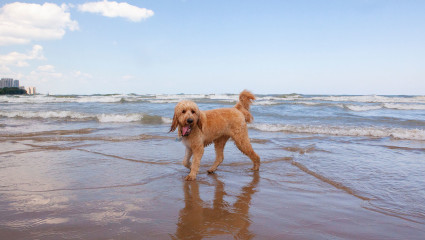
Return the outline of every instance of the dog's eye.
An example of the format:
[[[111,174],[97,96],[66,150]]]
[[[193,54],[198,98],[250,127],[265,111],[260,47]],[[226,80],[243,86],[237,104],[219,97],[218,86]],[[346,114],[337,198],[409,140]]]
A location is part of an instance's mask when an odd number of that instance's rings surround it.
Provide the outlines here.
[[[195,114],[195,111],[193,110],[190,111],[192,112],[190,113]]]
[[[186,113],[186,110],[183,110],[182,112],[183,114]]]

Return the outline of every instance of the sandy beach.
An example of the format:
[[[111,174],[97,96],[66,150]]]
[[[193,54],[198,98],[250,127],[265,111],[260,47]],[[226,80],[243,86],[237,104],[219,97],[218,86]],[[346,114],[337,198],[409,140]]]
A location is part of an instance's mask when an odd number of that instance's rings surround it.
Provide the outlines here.
[[[321,180],[293,162],[291,156],[263,161],[261,171],[257,172],[248,171],[251,162],[230,143],[226,149],[227,160],[214,175],[206,172],[214,157],[212,147],[207,150],[197,181],[189,182],[182,180],[188,171],[181,165],[178,157],[184,154],[182,146],[172,138],[143,135],[138,139],[121,139],[117,141],[104,136],[90,137],[87,129],[84,135],[84,131],[50,132],[35,133],[28,136],[1,139],[1,164],[0,239],[200,239],[204,238],[223,239],[395,239],[421,239],[424,235],[424,225],[374,210],[365,199],[344,189]],[[267,152],[262,143],[254,143],[254,147],[261,153]],[[76,141],[77,136],[88,140]]]

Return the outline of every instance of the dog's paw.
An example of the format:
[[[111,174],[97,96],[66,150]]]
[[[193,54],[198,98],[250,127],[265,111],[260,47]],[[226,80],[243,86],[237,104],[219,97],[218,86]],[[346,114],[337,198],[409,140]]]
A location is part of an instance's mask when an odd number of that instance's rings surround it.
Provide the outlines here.
[[[196,176],[191,176],[190,174],[185,177],[185,181],[191,181],[196,180]]]
[[[253,166],[255,167],[251,168],[252,171],[259,171],[259,166]]]
[[[208,169],[210,170],[207,170],[208,174],[214,174],[215,172],[216,171],[212,169]]]

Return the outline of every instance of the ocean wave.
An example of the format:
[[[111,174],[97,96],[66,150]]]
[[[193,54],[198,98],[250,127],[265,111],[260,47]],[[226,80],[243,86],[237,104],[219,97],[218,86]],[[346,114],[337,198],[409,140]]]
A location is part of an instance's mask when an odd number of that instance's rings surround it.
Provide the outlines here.
[[[269,132],[284,132],[295,133],[318,134],[340,136],[374,137],[379,138],[390,137],[394,139],[405,140],[416,140],[425,141],[425,130],[423,129],[390,128],[368,127],[332,126],[310,125],[300,125],[278,124],[268,124],[256,123],[250,125],[250,129],[251,128],[262,131]]]
[[[273,101],[267,100],[263,100],[261,101],[256,101],[252,104],[255,105],[274,105],[283,104],[280,102]]]
[[[387,103],[383,105],[385,109],[386,108],[389,109],[406,110],[425,110],[425,105],[419,104],[399,104]]]
[[[61,96],[37,95],[35,96],[22,96],[16,97],[0,96],[0,103],[33,103],[37,104],[48,103],[117,103],[121,101],[126,96],[122,95],[115,95],[109,96],[111,95],[101,96],[75,96],[71,95]]]
[[[387,96],[369,95],[349,96],[345,96],[341,95],[343,96],[322,96],[308,97],[302,100],[322,101],[339,102],[349,102],[370,103],[425,103],[425,96]]]
[[[210,96],[209,94],[207,98],[214,100],[220,100],[235,101],[235,102],[239,100],[239,95],[235,94],[211,94]]]
[[[148,99],[150,100],[146,100],[150,103],[162,104],[173,103],[177,103],[181,101],[182,100],[174,99]]]
[[[173,100],[177,100],[194,99],[199,99],[206,98],[206,95],[204,94],[158,94],[160,95],[156,95],[152,98],[163,100],[171,99]]]
[[[208,100],[212,100],[219,103],[221,102],[228,103],[236,103],[239,98],[239,94],[156,94],[158,95],[148,94],[144,95],[128,94],[84,95],[46,95],[40,94],[35,96],[29,96],[25,95],[19,96],[0,96],[0,103],[116,103],[137,102],[146,101],[152,103],[176,103],[182,100],[192,100],[197,101]],[[300,95],[291,95],[267,96],[261,95],[263,96],[257,96],[257,101],[260,102],[259,105],[276,104],[283,103],[281,102],[295,100],[300,98]]]
[[[368,111],[382,109],[382,106],[380,105],[347,105],[345,104],[342,106],[346,109],[353,111]]]
[[[77,112],[69,111],[35,111],[37,112],[29,111],[0,111],[0,117],[15,118],[38,119],[58,119],[66,121],[97,121],[103,123],[117,123],[140,122],[146,124],[156,124],[171,123],[171,119],[159,116],[140,113],[114,114],[103,113],[101,114],[94,114]]]
[[[0,96],[0,103],[33,103],[37,104],[48,103],[122,103],[147,102],[160,104],[171,103],[176,103],[182,100],[192,100],[196,102],[212,101],[224,104],[235,103],[239,100],[239,94],[146,94],[142,95],[132,94],[81,95],[46,95],[40,94],[35,96],[29,96],[25,95],[19,96]],[[425,96],[379,96],[375,95],[349,96],[338,95],[334,96],[313,96],[292,94],[286,95],[257,95],[254,104],[259,105],[297,104],[309,105],[313,106],[317,105],[320,106],[324,104],[338,104],[337,106],[342,106],[342,103],[351,105],[347,109],[351,108],[355,111],[365,111],[356,107],[357,103],[364,103],[387,104],[390,106],[384,108],[396,108],[390,104],[412,104],[415,110],[423,110],[425,103]],[[407,106],[395,106],[403,108]]]
[[[366,111],[377,110],[385,108],[386,109],[405,110],[425,110],[425,104],[410,104],[390,103],[383,103],[385,104],[375,105],[353,105],[343,104],[342,106],[346,109],[353,111]]]

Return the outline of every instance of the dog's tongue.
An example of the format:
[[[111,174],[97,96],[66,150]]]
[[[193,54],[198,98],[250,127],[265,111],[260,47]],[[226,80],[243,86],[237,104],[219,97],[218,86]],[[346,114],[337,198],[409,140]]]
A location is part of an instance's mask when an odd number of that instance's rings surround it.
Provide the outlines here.
[[[182,129],[182,135],[185,136],[189,133],[190,129],[190,126],[184,126]]]

